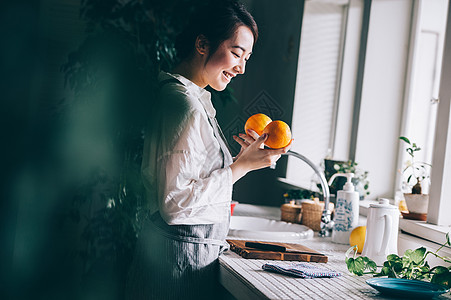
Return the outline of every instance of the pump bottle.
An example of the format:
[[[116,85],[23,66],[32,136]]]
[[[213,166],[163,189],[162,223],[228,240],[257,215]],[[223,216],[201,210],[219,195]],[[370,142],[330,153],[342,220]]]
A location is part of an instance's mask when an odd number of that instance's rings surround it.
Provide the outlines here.
[[[335,178],[340,176],[347,178],[347,182],[344,184],[343,189],[337,192],[334,222],[334,225],[332,233],[332,241],[341,244],[349,244],[349,239],[351,231],[358,226],[359,210],[359,194],[352,183],[353,173],[334,173],[330,179],[328,184],[330,186]]]

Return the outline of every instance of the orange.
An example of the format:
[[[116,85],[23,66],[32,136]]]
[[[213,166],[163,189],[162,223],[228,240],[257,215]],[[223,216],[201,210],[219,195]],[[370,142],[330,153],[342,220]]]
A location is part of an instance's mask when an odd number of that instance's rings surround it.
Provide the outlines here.
[[[363,249],[366,236],[366,226],[359,226],[355,228],[351,232],[349,240],[351,246],[357,246],[357,253],[361,253]]]
[[[250,129],[254,130],[258,135],[262,135],[263,131],[263,130],[272,120],[266,115],[261,113],[257,113],[248,118],[248,119],[245,124],[245,133],[247,133],[247,130]]]
[[[270,122],[264,129],[262,133],[267,133],[268,137],[265,142],[265,145],[271,148],[276,149],[282,148],[287,146],[291,141],[291,131],[289,125],[282,121],[278,120]]]

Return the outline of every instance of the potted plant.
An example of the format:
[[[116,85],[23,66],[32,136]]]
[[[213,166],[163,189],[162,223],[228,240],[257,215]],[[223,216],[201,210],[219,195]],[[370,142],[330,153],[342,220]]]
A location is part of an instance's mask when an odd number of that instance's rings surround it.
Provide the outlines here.
[[[367,275],[371,275],[375,277],[380,277],[397,278],[405,280],[419,280],[441,285],[451,288],[451,270],[449,266],[451,259],[448,257],[440,255],[439,252],[443,247],[451,246],[450,238],[450,234],[448,231],[445,242],[434,252],[427,250],[424,246],[413,250],[407,249],[402,257],[395,254],[389,254],[386,261],[381,266],[377,266],[377,264],[369,258],[364,256],[357,256],[357,247],[353,246],[349,248],[345,255],[345,261],[349,272],[358,276]],[[437,257],[436,258],[440,259],[445,263],[442,265],[430,266],[426,258],[430,255]]]
[[[429,179],[429,174],[431,166],[430,164],[423,162],[416,161],[415,157],[415,153],[421,150],[416,143],[412,143],[407,137],[401,136],[399,139],[403,141],[407,144],[406,152],[409,154],[410,158],[406,163],[406,167],[402,171],[403,175],[408,177],[404,183],[404,186],[411,190],[409,193],[403,193],[410,216],[425,220],[427,212],[429,199],[429,194],[422,194],[422,184]]]

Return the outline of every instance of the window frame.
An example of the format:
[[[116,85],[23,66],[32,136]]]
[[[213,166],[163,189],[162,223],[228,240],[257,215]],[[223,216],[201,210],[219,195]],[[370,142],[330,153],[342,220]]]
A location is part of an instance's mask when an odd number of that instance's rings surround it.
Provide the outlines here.
[[[451,3],[448,2],[448,15],[445,36],[439,94],[439,104],[436,125],[436,130],[435,134],[431,176],[431,185],[427,223],[443,226],[451,226],[451,218],[449,214],[451,211],[451,189],[446,187],[451,185],[451,129],[450,125],[451,91]]]

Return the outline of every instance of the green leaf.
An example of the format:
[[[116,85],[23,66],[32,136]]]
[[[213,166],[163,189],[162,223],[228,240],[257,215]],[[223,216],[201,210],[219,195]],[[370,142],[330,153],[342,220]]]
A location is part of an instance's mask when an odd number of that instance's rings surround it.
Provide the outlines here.
[[[398,138],[409,144],[410,145],[411,144],[409,139],[403,136],[402,136]]]
[[[403,268],[403,264],[401,262],[397,262],[393,264],[393,268],[396,273],[401,272]]]
[[[447,273],[434,274],[432,277],[431,282],[437,284],[443,285],[449,287],[451,287],[451,272],[448,271]]]
[[[359,257],[355,259],[353,258],[349,258],[346,263],[347,265],[347,267],[350,272],[355,274],[359,276],[363,275],[364,268],[364,264],[363,259],[360,258],[362,257]]]
[[[367,269],[372,272],[376,272],[377,268],[377,266],[375,262],[370,260],[367,265]]]
[[[424,258],[426,252],[426,248],[424,247],[422,247],[417,249],[411,254],[411,258],[412,260],[415,264],[419,264]]]
[[[435,267],[430,271],[433,271],[434,274],[444,274],[449,273],[449,272],[448,268],[441,266],[437,266]]]
[[[386,266],[384,266],[381,270],[381,274],[383,274],[383,276],[388,276],[390,272],[390,268]]]
[[[420,269],[421,272],[426,273],[430,271],[430,270],[429,266],[422,266]]]
[[[387,260],[390,261],[397,261],[402,259],[398,256],[399,255],[394,254],[390,254],[387,256]]]
[[[361,256],[354,259],[355,258],[346,258],[346,262],[348,270],[352,273],[356,275],[361,276],[366,272],[375,274],[377,267],[376,263],[367,257],[366,257]],[[347,252],[347,257],[349,254],[355,247],[351,247]]]
[[[411,261],[412,262],[410,258],[410,257],[405,254],[403,258],[402,257],[403,267],[406,268],[410,265]]]

